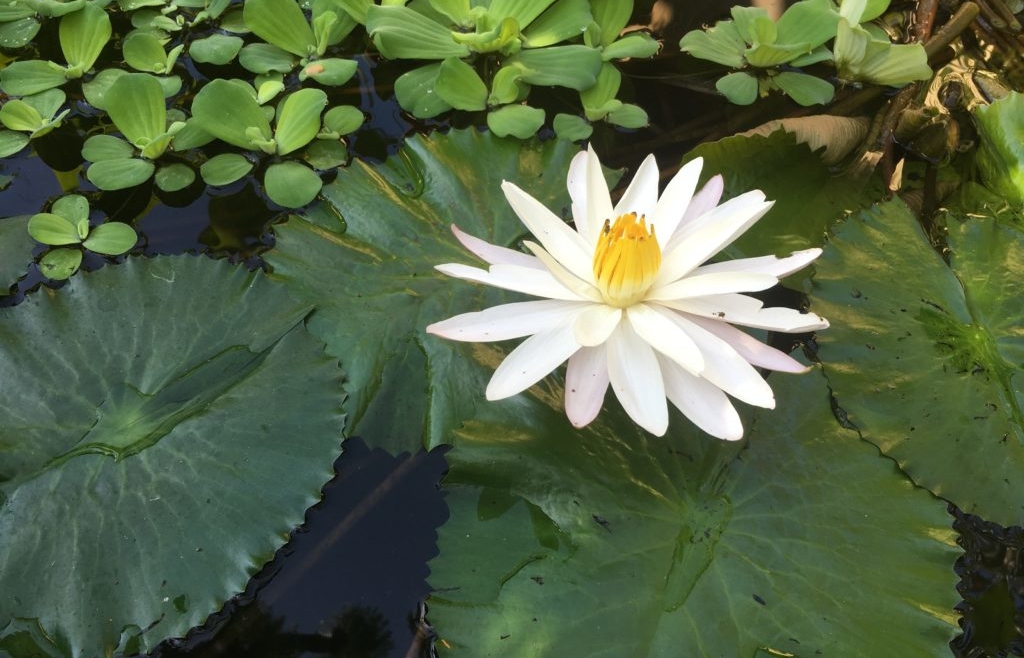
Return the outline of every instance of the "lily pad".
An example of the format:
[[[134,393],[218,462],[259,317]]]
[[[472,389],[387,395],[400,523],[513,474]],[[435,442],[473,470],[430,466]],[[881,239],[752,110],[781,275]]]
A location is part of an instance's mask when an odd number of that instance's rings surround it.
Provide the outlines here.
[[[1024,492],[1019,478],[1024,469],[1024,417],[1020,382],[1024,374],[1024,315],[1020,301],[1024,296],[1024,236],[1017,216],[1001,198],[974,186],[959,209],[947,212],[950,264],[934,251],[912,212],[898,199],[859,213],[837,228],[815,269],[813,309],[830,319],[832,327],[819,337],[820,355],[838,404],[864,436],[897,461],[917,484],[988,520],[1009,526],[1024,523]]]
[[[832,416],[823,377],[815,373],[772,379],[779,403],[775,411],[758,411],[750,422],[746,450],[698,434],[679,421],[665,438],[653,439],[635,428],[620,410],[606,407],[598,421],[580,432],[563,418],[560,384],[538,387],[508,403],[490,407],[456,431],[445,489],[451,517],[439,534],[439,556],[431,562],[430,620],[454,656],[510,655],[526,657],[701,656],[820,655],[871,658],[891,653],[895,644],[905,656],[943,656],[955,632],[955,576],[949,566],[958,553],[943,503],[913,485],[871,447]],[[498,357],[484,348],[471,368]]]
[[[430,322],[495,301],[494,292],[481,287],[459,287],[432,268],[436,264],[466,260],[467,254],[452,236],[448,225],[455,221],[463,230],[495,243],[514,246],[524,230],[499,192],[502,179],[529,183],[530,192],[554,208],[569,207],[564,175],[577,147],[560,140],[538,144],[504,140],[472,130],[453,130],[447,135],[410,138],[403,150],[383,165],[372,166],[357,160],[339,172],[336,180],[322,189],[326,208],[306,219],[295,217],[275,229],[278,245],[266,255],[276,277],[284,281],[296,297],[318,308],[310,320],[310,329],[327,343],[330,353],[344,359],[349,395],[349,430],[396,453],[444,443],[473,407],[484,402],[479,374],[468,381],[448,348],[432,338],[424,343],[423,328]],[[437,357],[432,366],[436,384],[428,384],[426,362]]]
[[[219,608],[280,547],[330,475],[340,442],[340,370],[301,325],[309,308],[291,300],[286,291],[258,274],[207,259],[182,256],[135,260],[76,277],[54,295],[34,294],[14,308],[0,309],[0,359],[7,374],[0,382],[0,518],[0,628],[13,618],[34,620],[72,656],[95,656],[126,652],[126,644],[143,653],[165,637],[178,636]]]
[[[27,228],[30,216],[0,218],[0,296],[6,293],[9,286],[26,273],[28,264],[32,259],[32,251],[36,243],[29,234]]]

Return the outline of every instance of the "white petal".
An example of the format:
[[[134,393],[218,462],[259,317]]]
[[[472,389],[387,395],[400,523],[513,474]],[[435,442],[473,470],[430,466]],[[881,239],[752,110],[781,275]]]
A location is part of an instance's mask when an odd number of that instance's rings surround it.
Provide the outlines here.
[[[717,336],[731,345],[741,357],[752,365],[776,371],[795,373],[804,373],[810,370],[810,366],[806,366],[787,354],[760,341],[739,329],[729,324],[695,316],[688,316],[687,319]]]
[[[492,401],[506,398],[521,392],[531,386],[560,365],[581,347],[574,339],[571,325],[565,324],[531,336],[513,350],[499,365],[488,384],[485,394],[487,399]]]
[[[655,226],[657,236],[662,245],[666,245],[689,209],[703,164],[703,158],[696,158],[683,166],[674,176],[658,200],[656,208],[649,218],[649,223]]]
[[[546,298],[573,301],[583,300],[579,295],[563,286],[547,269],[538,269],[513,265],[493,265],[487,270],[460,264],[443,264],[435,267],[438,271],[453,277]]]
[[[583,346],[590,347],[603,344],[617,327],[622,318],[622,309],[602,304],[590,304],[573,319],[575,339]]]
[[[668,424],[668,413],[661,371],[655,352],[646,342],[634,333],[627,323],[621,323],[618,329],[606,343],[610,384],[626,413],[640,426],[654,435],[661,436],[666,432]]]
[[[623,195],[615,206],[612,214],[613,218],[629,213],[636,213],[638,217],[643,216],[649,218],[653,216],[658,205],[659,172],[655,157],[652,153],[644,159]]]
[[[661,312],[657,307],[644,304],[638,304],[627,309],[627,317],[631,326],[638,336],[651,346],[694,375],[699,375],[704,370],[705,362],[700,350],[692,338],[667,316],[668,311]]]
[[[667,242],[663,251],[667,251],[677,244],[677,236],[686,235],[680,229],[694,222],[715,208],[718,204],[724,191],[724,180],[721,175],[717,175],[708,180],[704,187],[694,195],[681,218],[672,236],[667,236]]]
[[[492,244],[464,232],[452,223],[451,230],[457,239],[464,247],[477,256],[490,264],[511,264],[525,267],[542,268],[542,264],[534,257],[512,249]]]
[[[565,386],[565,407],[567,416],[572,424],[578,428],[589,424],[597,415],[601,409],[609,381],[606,350],[604,346],[583,347],[569,358]]]
[[[541,246],[531,241],[525,241],[524,245],[534,253],[536,257],[542,264],[562,285],[576,293],[581,298],[600,303],[602,299],[601,293],[593,282],[593,276],[585,280],[579,278],[567,269]]]
[[[665,309],[659,309],[695,342],[704,359],[704,370],[700,373],[701,377],[730,395],[749,404],[765,408],[775,408],[775,400],[771,388],[761,375],[736,351],[728,343],[685,318],[681,314]]]
[[[738,272],[721,272],[701,273],[700,267],[691,274],[677,281],[652,289],[648,294],[645,300],[652,301],[678,299],[716,294],[761,291],[778,284],[778,278],[769,274]]]
[[[579,278],[586,279],[592,272],[593,251],[580,235],[540,202],[513,184],[506,181],[502,183],[502,188],[508,201],[523,223],[545,248],[552,255],[564,266]]]
[[[794,252],[789,257],[779,258],[773,255],[759,257],[730,260],[702,266],[693,271],[692,276],[715,272],[739,272],[769,274],[779,279],[804,268],[819,256],[823,252],[818,247]]]
[[[753,191],[730,200],[704,215],[701,219],[679,229],[674,237],[681,236],[676,246],[663,253],[662,265],[654,284],[658,286],[677,280],[704,262],[733,241],[761,218],[772,206],[774,202],[765,202],[763,192]]]
[[[432,324],[426,327],[427,332],[452,340],[476,342],[490,342],[518,338],[548,330],[557,325],[570,323],[574,317],[586,308],[586,302],[567,302],[559,300],[539,300],[505,304],[489,308],[482,311],[462,314]]]
[[[829,326],[827,320],[813,313],[806,313],[783,307],[775,307],[763,308],[763,303],[756,299],[741,294],[726,294],[675,300],[666,300],[658,303],[673,309],[723,322],[789,333],[796,333],[823,329]]]
[[[588,213],[587,177],[588,161],[589,156],[587,151],[580,151],[571,161],[567,177],[567,187],[571,200],[571,210],[577,231],[589,245],[594,241],[590,235],[590,223]]]
[[[690,374],[661,357],[666,396],[676,407],[700,429],[717,438],[728,440],[738,440],[742,438],[743,428],[738,414],[726,395],[719,389],[705,380]]]
[[[592,147],[588,146],[586,175],[587,179],[586,187],[587,201],[587,219],[588,227],[586,231],[587,241],[591,248],[595,245],[605,220],[613,220],[613,209],[608,188],[599,159]]]

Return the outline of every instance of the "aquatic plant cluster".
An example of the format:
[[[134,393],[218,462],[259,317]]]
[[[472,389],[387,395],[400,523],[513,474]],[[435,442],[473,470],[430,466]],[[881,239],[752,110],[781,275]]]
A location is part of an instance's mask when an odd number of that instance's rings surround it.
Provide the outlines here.
[[[67,169],[52,168],[62,192],[28,214],[0,218],[0,287],[11,292],[0,309],[0,657],[125,657],[153,651],[208,620],[267,563],[318,500],[348,437],[396,454],[446,446],[445,520],[430,567],[431,599],[416,616],[425,652],[442,656],[941,656],[1017,650],[1023,642],[1010,619],[1021,584],[1010,575],[979,595],[957,580],[958,540],[976,563],[996,530],[957,540],[975,517],[1008,527],[1024,523],[1024,414],[1021,395],[1024,276],[1024,80],[993,53],[1024,58],[1007,2],[915,3],[912,39],[893,34],[901,13],[886,0],[799,0],[780,13],[743,6],[669,38],[666,26],[622,0],[213,0],[5,0],[0,7],[0,155],[25,164],[62,130],[76,138]],[[140,189],[148,202],[244,185],[260,189],[273,235],[252,270],[203,256],[147,252],[143,222],[98,221],[119,191]],[[663,127],[629,66],[654,56],[674,67],[662,78],[761,112],[715,104],[732,125],[759,129],[726,135]],[[371,91],[389,94],[420,131],[381,161],[352,157]],[[607,133],[681,147],[669,157],[638,157],[631,175],[602,166],[614,151]],[[392,89],[366,89],[371,66],[390,61],[397,72]],[[824,105],[833,115],[805,116],[809,105]],[[25,182],[0,172],[0,186]]]

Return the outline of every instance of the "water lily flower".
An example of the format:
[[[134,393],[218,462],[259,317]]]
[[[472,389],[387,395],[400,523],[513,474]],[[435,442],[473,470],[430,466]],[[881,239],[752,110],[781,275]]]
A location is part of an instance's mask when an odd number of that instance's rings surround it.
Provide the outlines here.
[[[468,250],[489,264],[488,270],[461,264],[443,264],[436,268],[446,275],[543,298],[538,300],[511,303],[453,317],[427,326],[427,331],[451,340],[485,342],[528,337],[500,363],[486,389],[487,400],[501,400],[523,391],[568,360],[565,382],[565,410],[574,427],[584,427],[599,414],[609,384],[628,416],[650,433],[661,436],[668,428],[668,399],[700,429],[725,440],[741,439],[743,427],[729,396],[760,407],[775,408],[773,392],[755,367],[795,373],[808,370],[792,357],[763,343],[732,325],[786,332],[803,332],[827,328],[826,319],[789,308],[764,307],[761,301],[741,293],[764,290],[813,261],[822,250],[807,249],[783,258],[767,256],[704,264],[759,220],[773,206],[761,191],[750,191],[720,204],[724,180],[718,175],[696,192],[702,158],[685,164],[658,197],[659,171],[653,155],[646,158],[620,200],[613,207],[598,157],[589,149],[572,159],[567,181],[575,230],[515,184],[505,181],[501,188],[516,214],[537,240],[524,242],[532,255],[488,243],[452,227],[455,236]]]

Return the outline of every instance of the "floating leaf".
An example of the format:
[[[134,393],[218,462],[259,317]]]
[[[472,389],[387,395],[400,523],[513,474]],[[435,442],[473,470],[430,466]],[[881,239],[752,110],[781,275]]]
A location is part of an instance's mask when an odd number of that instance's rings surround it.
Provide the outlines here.
[[[193,119],[201,129],[230,144],[244,149],[273,151],[275,147],[269,121],[266,115],[256,101],[255,91],[245,83],[237,80],[215,79],[204,86],[197,94],[192,105]]]
[[[543,109],[530,107],[526,105],[508,105],[487,113],[487,127],[498,136],[503,137],[511,135],[520,139],[527,139],[535,135],[543,125],[545,115]]]
[[[819,336],[821,357],[838,404],[863,436],[896,460],[914,481],[968,511],[1006,526],[1024,522],[1024,489],[1016,485],[1024,466],[1024,416],[1019,384],[1024,356],[1021,339],[1024,257],[1024,237],[1016,216],[1000,198],[973,187],[961,208],[947,212],[950,265],[934,251],[912,212],[898,199],[858,213],[839,226],[815,268],[813,309],[830,319],[833,328]]]
[[[0,88],[4,93],[14,96],[27,96],[60,86],[67,80],[67,72],[65,68],[53,62],[37,60],[22,60],[9,63],[0,70]]]
[[[164,72],[167,68],[168,53],[164,52],[164,45],[167,41],[166,37],[162,38],[150,30],[134,30],[125,37],[122,46],[122,50],[125,61],[129,66],[138,71],[149,72]]]
[[[0,130],[0,158],[9,156],[15,154],[28,145],[30,139],[29,135],[19,132],[7,130]]]
[[[958,630],[952,608],[958,598],[949,566],[958,552],[942,502],[917,489],[853,432],[840,427],[832,414],[821,375],[771,377],[778,408],[757,412],[747,425],[748,447],[736,458],[737,447],[692,431],[677,414],[667,437],[653,438],[638,430],[619,408],[606,407],[597,421],[580,432],[563,417],[561,385],[542,385],[502,403],[492,403],[454,433],[445,488],[451,517],[440,533],[439,556],[431,562],[431,621],[453,656],[495,655],[584,657],[601,656],[753,656],[760,647],[773,655],[836,655],[871,658],[886,654],[898,636],[903,656],[941,656]],[[463,369],[486,369],[501,356],[485,346]]]
[[[56,248],[45,253],[39,261],[39,270],[43,275],[52,280],[59,281],[67,279],[77,272],[83,259],[83,254],[79,249],[65,248]],[[3,609],[0,607],[0,620],[3,616]],[[3,521],[0,517],[0,525],[3,525]]]
[[[1024,94],[1012,92],[1005,97],[989,104],[979,106],[974,113],[981,139],[977,155],[977,164],[985,184],[1018,205],[1024,203],[1024,145],[1019,137],[1024,129]]]
[[[468,47],[455,41],[450,30],[413,9],[404,6],[388,5],[383,6],[374,4],[367,8],[365,26],[375,45],[382,55],[389,59],[444,59],[450,57],[467,57],[471,52]]]
[[[204,38],[193,40],[189,45],[189,54],[194,61],[201,63],[206,63],[218,65],[224,65],[230,63],[237,56],[243,45],[243,41],[239,36],[220,34],[214,34]]]
[[[340,370],[301,326],[308,309],[293,302],[283,289],[244,269],[200,257],[136,259],[81,276],[53,295],[33,294],[17,307],[0,310],[0,358],[7,374],[0,382],[0,454],[0,575],[6,595],[0,599],[0,629],[11,619],[37,620],[49,638],[58,638],[70,656],[110,656],[128,641],[144,653],[165,637],[180,636],[219,609],[280,546],[318,496],[340,447]],[[39,529],[56,529],[75,541],[57,541]],[[61,391],[59,414],[52,405],[54,391]]]
[[[247,0],[243,6],[243,16],[246,24],[255,34],[271,44],[299,57],[307,57],[316,51],[316,42],[309,24],[298,3],[293,0]]]
[[[83,83],[82,88],[88,102],[94,107],[105,110],[107,106],[107,94],[115,81],[130,72],[119,69],[104,69],[94,76],[92,80]],[[161,86],[165,99],[176,94],[181,90],[182,80],[176,76],[153,76]]]
[[[32,259],[32,251],[35,244],[27,229],[30,216],[15,216],[17,217],[0,218],[0,296],[5,294],[8,287],[26,272],[28,264]]]
[[[579,36],[594,19],[591,14],[591,10],[587,0],[558,0],[537,18],[529,23],[528,27],[523,31],[524,45],[528,48],[537,48],[546,47]],[[498,3],[492,3],[492,9]]]
[[[299,76],[300,80],[311,78],[322,85],[335,86],[342,85],[348,82],[356,72],[358,66],[355,60],[335,58],[323,58],[311,63],[301,70]]]
[[[107,160],[117,160],[131,158],[135,152],[133,146],[123,139],[112,135],[98,134],[88,138],[83,145],[82,155],[85,160],[95,163]]]
[[[0,24],[0,47],[8,49],[15,49],[24,47],[32,41],[38,33],[41,26],[40,22],[34,16],[33,12],[29,11],[29,16]]]
[[[217,186],[227,185],[240,179],[248,174],[253,168],[253,164],[242,155],[234,153],[225,153],[215,156],[200,166],[200,173],[203,179],[207,184]]]
[[[258,74],[266,74],[271,72],[288,73],[298,64],[298,59],[288,52],[270,44],[255,43],[246,45],[239,53],[239,62],[245,69]]]
[[[136,232],[131,226],[125,223],[112,221],[99,225],[92,230],[83,244],[89,250],[100,254],[112,256],[122,255],[134,247],[138,239]]]
[[[567,45],[520,51],[505,63],[522,67],[522,79],[529,84],[548,86],[561,86],[583,91],[594,85],[602,65],[601,54],[598,50],[578,45]]]
[[[274,135],[277,145],[277,155],[286,155],[304,146],[314,139],[321,127],[321,113],[328,103],[327,95],[320,89],[304,88],[287,96],[279,103]]]
[[[146,73],[131,73],[119,77],[110,87],[109,95],[106,99],[107,111],[111,119],[127,140],[140,149],[165,132],[167,128],[167,115],[162,88],[156,78]],[[150,156],[154,158],[162,154],[163,150]]]
[[[323,183],[317,174],[308,167],[297,162],[283,162],[274,164],[267,168],[264,178],[264,185],[267,195],[274,203],[287,208],[298,208],[304,206],[312,201],[320,191]]]
[[[345,105],[334,106],[323,115],[323,125],[324,131],[333,137],[338,137],[343,136],[355,131],[363,124],[365,117],[362,111],[357,107]]]
[[[166,192],[174,192],[182,190],[192,184],[195,180],[195,172],[189,165],[178,162],[162,166],[158,168],[155,174],[154,179],[158,188]]]
[[[110,39],[112,32],[110,18],[100,4],[90,2],[83,5],[80,9],[60,18],[59,35],[62,51],[69,65],[69,77],[79,77],[91,68]]]
[[[395,96],[402,108],[408,111],[418,118],[430,118],[453,108],[434,91],[441,65],[441,63],[423,66],[402,74],[395,82]]]
[[[53,213],[37,213],[30,218],[28,225],[28,231],[32,238],[41,243],[54,246],[74,244],[79,244],[84,236],[80,235],[75,223],[64,217]]]
[[[716,89],[721,93],[731,102],[738,105],[750,105],[757,99],[759,90],[758,79],[746,72],[734,72],[720,78],[716,83]]]
[[[433,90],[446,103],[457,110],[475,111],[485,109],[488,95],[487,86],[471,66],[458,58],[451,57],[442,61]]]
[[[589,122],[578,116],[561,113],[555,116],[553,120],[553,128],[560,139],[565,139],[571,141],[576,141],[588,139],[592,133],[593,129]]]
[[[86,178],[101,190],[118,190],[137,186],[147,181],[154,174],[155,166],[152,162],[135,158],[127,158],[125,159],[111,159],[91,163],[86,172]]]

